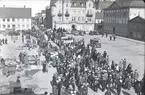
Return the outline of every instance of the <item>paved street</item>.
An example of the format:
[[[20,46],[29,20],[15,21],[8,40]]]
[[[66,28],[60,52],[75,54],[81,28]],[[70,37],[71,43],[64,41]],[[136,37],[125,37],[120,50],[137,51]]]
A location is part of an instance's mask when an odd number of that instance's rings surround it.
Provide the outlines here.
[[[17,76],[21,76],[21,82],[22,88],[32,88],[32,90],[33,90],[35,94],[43,94],[46,90],[49,94],[50,93],[52,92],[52,88],[50,82],[52,79],[53,74],[56,72],[55,68],[52,68],[52,67],[48,69],[48,73],[42,73],[42,68],[41,64],[40,66],[30,66],[27,68],[23,68],[24,70],[20,72],[18,72],[14,75],[12,75],[8,77],[5,76],[1,74],[2,72],[0,68],[0,87],[5,86],[3,85],[8,85],[9,81],[14,81],[15,83]],[[15,43],[14,44],[12,40],[11,41],[11,37],[7,36],[8,40],[8,44],[6,45],[2,45],[1,48],[0,56],[4,58],[10,58],[14,59],[16,58],[19,62],[18,56],[20,52],[29,52],[27,53],[32,52],[32,51],[32,50],[30,51],[26,48],[23,50],[18,50],[19,45],[20,46],[22,46],[25,44],[22,44],[21,36],[18,36],[18,41],[17,39]],[[32,77],[29,77],[25,76],[25,71],[29,71],[29,75]],[[5,89],[5,91],[1,91],[0,94],[4,92],[9,92],[9,89]],[[33,50],[33,51],[34,52],[38,53],[36,48],[36,50]],[[4,82],[6,83],[3,83]]]
[[[128,39],[129,40],[122,38],[124,37],[119,37],[115,40],[117,41],[110,41],[108,36],[108,38],[104,37],[103,38],[99,35],[100,36],[95,36],[85,35],[84,37],[80,36],[77,36],[74,38],[78,39],[82,39],[83,37],[87,45],[90,41],[90,39],[97,37],[101,38],[100,39],[101,44],[102,42],[102,48],[98,48],[98,51],[102,53],[106,50],[110,58],[110,64],[113,59],[116,63],[119,63],[120,60],[126,58],[127,60],[128,65],[130,62],[133,66],[133,69],[135,69],[139,70],[140,75],[141,79],[144,73],[144,57],[145,59],[144,50],[144,42]]]
[[[86,44],[89,43],[90,39],[97,37],[99,37],[102,44],[102,48],[98,48],[98,51],[102,53],[104,50],[108,52],[110,59],[110,63],[113,59],[117,64],[120,60],[121,59],[126,58],[128,63],[130,63],[133,65],[133,69],[138,69],[139,71],[140,76],[141,78],[144,72],[144,43],[140,42],[136,43],[138,42],[133,40],[128,40],[120,38],[117,38],[116,41],[109,41],[109,38],[107,38],[99,36],[95,36],[85,35],[84,37],[80,36],[76,36],[73,38],[80,39],[84,38]],[[52,77],[56,70],[54,68],[50,68],[48,69],[48,73],[42,73],[41,68],[43,67],[31,67],[26,70],[37,70],[38,68],[38,71],[33,74],[31,78],[22,77],[21,79],[22,83],[22,87],[26,87],[29,83],[29,87],[32,87],[33,91],[37,94],[41,94],[47,91],[50,93],[52,92],[52,88],[50,84],[50,82],[52,79]],[[19,58],[18,57],[18,55],[20,51],[21,50],[17,50],[17,47],[22,45],[21,41],[21,37],[20,36],[16,42],[16,43],[11,42],[10,41],[8,45],[5,45],[1,46],[1,56],[5,57],[6,58],[12,56],[10,55],[14,55],[13,57]],[[99,89],[98,93],[93,92],[90,88],[89,90],[89,94],[87,95],[103,95],[103,91],[102,93]],[[8,78],[12,80],[13,80],[14,77],[14,81],[18,74],[19,75],[23,76],[25,69],[23,72],[15,73],[17,74]],[[7,80],[8,81],[6,77],[2,76],[0,76],[2,80],[0,81],[2,82]],[[130,95],[134,95],[134,91],[132,89],[131,91],[127,91]],[[11,48],[11,50],[7,49],[10,48]],[[9,39],[11,38],[9,37],[8,37]],[[126,94],[121,94],[124,95]],[[139,64],[136,64],[137,63]]]

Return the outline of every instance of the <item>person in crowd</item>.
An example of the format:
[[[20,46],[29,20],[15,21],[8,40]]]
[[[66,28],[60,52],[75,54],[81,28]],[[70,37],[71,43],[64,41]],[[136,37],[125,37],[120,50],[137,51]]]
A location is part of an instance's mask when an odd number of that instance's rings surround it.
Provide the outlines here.
[[[2,44],[5,44],[5,42],[3,38],[2,40]]]
[[[127,62],[125,58],[122,63],[123,65],[123,70],[127,70],[126,69]]]
[[[106,89],[108,90],[105,92],[105,95],[112,95],[110,89]]]
[[[128,65],[126,70],[127,74],[131,75],[132,71],[133,73],[132,66],[130,63],[129,65]]]
[[[119,77],[117,84],[117,95],[121,95],[122,82],[122,81]]]
[[[106,33],[106,39],[108,37],[108,33]]]
[[[48,92],[44,92],[44,95],[48,95]]]
[[[105,59],[107,57],[107,53],[108,52],[104,51],[103,56]]]
[[[141,81],[137,80],[134,84],[135,93],[138,95],[141,95]]]
[[[112,36],[110,36],[110,42],[112,40]]]
[[[7,38],[5,38],[5,44],[9,43],[8,42]]]
[[[139,71],[138,73],[137,68],[134,72],[133,76],[133,80],[136,81],[138,80],[139,76]]]
[[[115,70],[115,65],[114,61],[112,61],[111,68],[114,72]]]

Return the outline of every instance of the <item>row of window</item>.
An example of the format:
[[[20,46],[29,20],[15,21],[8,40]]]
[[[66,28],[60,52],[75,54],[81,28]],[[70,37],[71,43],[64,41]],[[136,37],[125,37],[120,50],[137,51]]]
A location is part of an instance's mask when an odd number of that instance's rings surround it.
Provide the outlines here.
[[[113,12],[115,13],[105,13],[104,16],[106,17],[119,16],[127,16],[128,13],[126,12],[120,13],[122,12],[115,12],[117,13]]]
[[[84,2],[80,2],[79,4],[78,2],[78,6],[81,6],[83,7],[87,4]],[[77,4],[76,2],[72,2],[71,5],[73,6],[77,6]],[[69,7],[69,4],[67,2],[66,7]],[[90,2],[88,6],[91,7],[92,6]],[[60,1],[60,3],[61,3],[61,2]]]
[[[127,24],[128,22],[128,20],[126,19],[115,19],[117,20],[113,19],[106,19],[105,22],[110,23],[114,23]]]
[[[128,23],[128,19],[126,18],[112,18],[114,17],[110,18],[104,19],[105,22],[112,23],[118,23],[123,24],[121,23],[127,24]]]
[[[87,12],[84,10],[80,11],[82,10],[77,11],[79,10],[72,10],[74,11],[70,11],[74,14],[85,14]],[[92,10],[88,10],[89,13],[92,13]],[[69,13],[68,9],[66,9],[65,13],[68,12]],[[61,9],[59,9],[59,13],[61,13]]]
[[[129,10],[127,9],[122,9],[118,10],[112,10],[104,11],[107,13],[120,12],[127,12]]]
[[[115,32],[125,32],[126,28],[121,26],[122,27],[115,27]],[[113,31],[113,27],[111,26],[107,26],[103,28],[105,28],[105,30]]]
[[[85,18],[86,17],[72,17],[72,21],[86,21]],[[92,21],[92,18],[90,17],[87,18],[88,21]],[[58,18],[60,22],[62,19],[61,17]],[[68,17],[66,17],[66,20],[68,20]]]
[[[0,28],[13,28],[17,27],[18,28],[23,27],[23,28],[25,27],[29,28],[29,27],[28,23],[27,25],[20,25],[18,24],[17,26],[13,24],[14,25],[8,25],[10,24],[7,25],[3,24],[5,25],[0,25]]]
[[[79,15],[83,14],[86,14],[86,11],[85,10],[79,11],[74,10],[73,12],[72,10],[72,13],[73,15],[78,14],[76,15],[81,14]],[[88,10],[87,12],[88,14],[92,14],[93,13],[92,10]],[[65,13],[69,13],[70,14],[68,10],[67,9]],[[61,13],[61,11],[58,12]]]
[[[29,19],[19,19],[11,18],[13,19],[7,18],[3,18],[2,21],[4,22],[8,22],[13,21],[11,22],[19,21],[17,22],[22,21],[22,22],[27,21],[28,23]]]

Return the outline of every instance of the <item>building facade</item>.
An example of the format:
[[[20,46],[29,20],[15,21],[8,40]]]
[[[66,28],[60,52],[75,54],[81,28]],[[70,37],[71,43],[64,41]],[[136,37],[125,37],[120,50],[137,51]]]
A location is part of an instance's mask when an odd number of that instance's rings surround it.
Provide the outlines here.
[[[52,18],[51,11],[51,7],[47,7],[46,10],[46,20],[45,18],[46,22],[46,25],[44,26],[48,29],[51,29],[52,27]]]
[[[27,30],[31,29],[31,8],[24,8],[26,7],[22,8],[16,8],[4,7],[0,7],[0,31],[11,30]]]
[[[70,30],[72,29],[72,25],[76,25],[75,26],[77,30],[82,30],[89,31],[94,30],[95,18],[95,4],[93,0],[51,0],[51,9],[52,15],[51,13],[52,17],[52,27],[54,28],[58,28],[60,27],[65,29]]]
[[[140,17],[141,16],[138,16],[134,18],[129,21],[129,33],[131,38],[145,41],[145,19]]]
[[[101,26],[103,29],[103,25],[102,24],[104,20],[103,17],[104,13],[103,9],[104,9],[108,7],[115,1],[117,0],[95,0],[96,9],[95,22],[95,30],[96,30],[100,31],[99,27]]]
[[[129,37],[130,35],[128,28],[128,24],[131,19],[137,16],[139,16],[143,18],[145,18],[145,6],[143,1],[141,0],[118,0],[116,1],[109,6],[108,8],[104,9],[104,32],[110,33],[114,33],[118,35],[123,36]]]

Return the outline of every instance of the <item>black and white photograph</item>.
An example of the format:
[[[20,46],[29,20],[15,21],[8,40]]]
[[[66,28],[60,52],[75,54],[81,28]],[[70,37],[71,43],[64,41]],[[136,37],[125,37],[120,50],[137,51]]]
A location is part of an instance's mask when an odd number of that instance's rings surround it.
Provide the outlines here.
[[[0,0],[0,95],[145,95],[144,91],[145,85],[144,87],[145,76],[144,72],[145,70],[144,66],[145,62],[145,4],[144,0]]]

